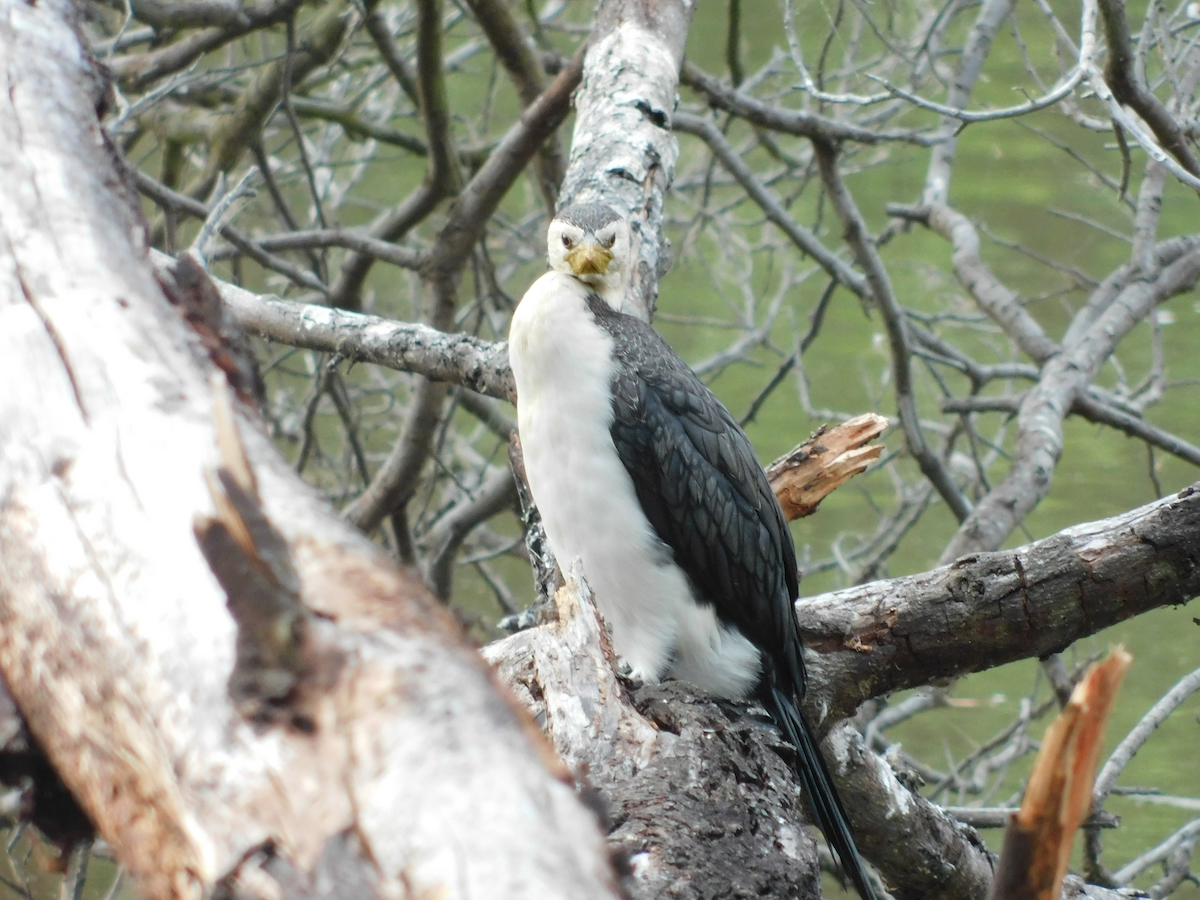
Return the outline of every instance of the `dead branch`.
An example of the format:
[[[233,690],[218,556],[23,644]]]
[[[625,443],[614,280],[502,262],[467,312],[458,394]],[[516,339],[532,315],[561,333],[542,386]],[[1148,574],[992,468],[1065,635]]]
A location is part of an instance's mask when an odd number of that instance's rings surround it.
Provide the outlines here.
[[[6,381],[0,493],[0,670],[31,735],[145,897],[258,896],[268,893],[374,896],[613,897],[617,888],[602,836],[523,714],[508,706],[453,620],[412,575],[399,571],[297,479],[245,409],[215,425],[207,376],[214,370],[200,336],[167,300],[149,264],[140,209],[98,127],[95,87],[103,83],[80,46],[70,3],[11,4],[0,19],[0,54],[9,61],[0,114],[0,239],[8,264],[0,269],[0,368]],[[253,727],[228,687],[238,661],[238,628],[229,601],[246,627],[242,689],[290,715]],[[247,571],[257,571],[278,602],[268,615],[248,594]],[[217,568],[236,591],[222,590],[192,532],[198,515]],[[222,464],[217,512],[203,474]],[[239,434],[246,458],[230,445]]]
[[[821,429],[811,438],[769,465],[765,470],[788,521],[813,514],[823,499],[852,477],[865,471],[870,463],[878,459],[882,451],[882,445],[862,446],[884,433],[889,423],[884,417],[873,414],[866,414],[827,429]]]
[[[1108,719],[1115,703],[1116,692],[1133,658],[1119,647],[1102,662],[1093,666],[1072,692],[1070,700],[1048,730],[1030,776],[1021,808],[1010,820],[990,896],[994,900],[1058,900],[1076,832],[1092,808],[1092,786]]]

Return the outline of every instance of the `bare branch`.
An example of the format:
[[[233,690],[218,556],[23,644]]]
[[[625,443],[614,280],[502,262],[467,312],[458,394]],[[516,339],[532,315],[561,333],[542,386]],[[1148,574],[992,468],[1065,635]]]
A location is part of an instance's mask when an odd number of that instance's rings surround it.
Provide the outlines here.
[[[713,106],[740,117],[756,125],[778,132],[811,138],[820,138],[830,141],[849,141],[871,145],[884,142],[900,142],[923,146],[931,146],[945,140],[942,136],[923,133],[917,130],[903,131],[875,130],[801,111],[767,105],[745,93],[727,87],[689,62],[684,62],[680,75],[681,82],[699,93]]]
[[[374,363],[421,375],[432,380],[451,383],[510,402],[515,397],[505,343],[486,342],[464,334],[450,334],[419,324],[411,324],[322,306],[302,304],[255,294],[214,278],[222,297],[238,324],[252,334],[284,344],[337,354],[346,359]],[[155,252],[155,263],[160,266],[169,262],[169,258]]]
[[[448,214],[448,220],[439,233],[438,240],[426,254],[423,269],[433,280],[444,281],[456,276],[465,263],[468,249],[479,240],[491,215],[513,182],[539,147],[553,134],[569,112],[571,96],[581,78],[582,60],[577,56],[564,67],[540,96],[527,107],[454,202]]]
[[[796,222],[770,190],[760,182],[751,169],[729,144],[718,128],[709,119],[692,116],[685,113],[676,113],[673,120],[673,129],[695,135],[707,144],[724,166],[762,210],[766,217],[783,231],[799,250],[811,257],[835,280],[861,297],[869,297],[869,288],[865,278],[855,271],[834,253],[827,249],[816,235]]]
[[[337,5],[330,5],[306,27],[296,50],[266,68],[239,101],[232,114],[219,120],[209,138],[210,148],[204,169],[181,192],[194,199],[206,197],[211,191],[219,175],[236,166],[247,146],[280,101],[285,82],[290,81],[294,87],[319,66],[329,61],[341,45],[352,21],[347,10]]]
[[[912,354],[904,317],[892,291],[890,279],[854,200],[845,185],[838,167],[838,154],[833,145],[823,140],[814,140],[813,146],[827,193],[843,225],[844,235],[865,274],[877,307],[882,313],[887,324],[897,404],[908,447],[923,472],[959,520],[964,520],[971,512],[970,506],[951,477],[944,463],[927,446],[917,411],[910,361]]]
[[[221,223],[216,229],[236,247],[266,268],[284,275],[297,284],[317,290],[322,294],[328,294],[329,290],[321,281],[311,274],[257,246],[253,240],[231,224]],[[206,222],[210,216],[210,210],[202,203],[170,189],[139,170],[128,170],[138,190],[165,208],[187,214]]]
[[[468,3],[496,52],[498,58],[512,77],[523,105],[527,107],[536,101],[545,88],[546,74],[541,59],[524,35],[506,3],[501,0],[468,0]],[[566,170],[566,162],[558,141],[549,141],[543,144],[535,161],[539,184],[549,211],[553,212],[558,189]]]
[[[1014,550],[972,555],[924,574],[864,585],[800,600],[796,606],[807,648],[813,648],[812,707],[832,716],[846,714],[869,697],[1060,650],[1081,637],[1149,609],[1185,602],[1200,593],[1200,482],[1175,495],[1114,518],[1086,524]],[[983,629],[991,638],[986,648],[975,638]],[[1076,599],[1068,608],[1058,601],[1066,594]]]
[[[1020,303],[1016,295],[999,281],[981,259],[979,239],[974,227],[968,219],[944,203],[932,203],[918,208],[892,204],[888,208],[889,214],[921,222],[947,239],[953,247],[952,261],[958,278],[983,310],[989,314],[1036,364],[1040,365],[1060,350],[1034,318]],[[953,156],[942,162],[948,165]]]
[[[237,14],[220,25],[191,35],[165,47],[132,57],[123,57],[113,61],[112,67],[123,87],[130,90],[142,90],[164,76],[183,69],[204,55],[254,30],[284,21],[301,5],[302,0],[260,0],[256,2],[237,4]],[[190,7],[183,11],[185,15],[203,8],[199,2],[187,4],[153,2],[135,4],[139,9],[153,17],[156,12],[170,13],[180,6]],[[216,7],[217,3],[204,3],[205,7]]]
[[[1093,797],[1096,808],[1101,808],[1113,788],[1120,773],[1146,741],[1170,714],[1191,695],[1200,689],[1200,668],[1185,676],[1150,709],[1112,752],[1096,779]]]
[[[417,269],[422,263],[422,255],[417,251],[346,229],[333,228],[327,229],[294,230],[277,234],[260,236],[253,239],[253,244],[265,251],[307,249],[331,247],[343,247],[404,268]],[[228,259],[238,254],[234,248],[223,247],[210,254],[213,260]]]
[[[1133,108],[1150,127],[1160,143],[1192,175],[1200,179],[1200,165],[1188,144],[1183,131],[1157,97],[1145,87],[1135,72],[1129,29],[1124,4],[1113,0],[1097,0],[1103,22],[1108,48],[1108,58],[1105,79],[1117,101]]]
[[[435,594],[444,600],[449,600],[455,555],[462,542],[475,527],[506,508],[512,508],[518,499],[511,467],[507,465],[491,469],[473,497],[463,499],[449,510],[430,530],[423,540],[426,551],[426,566],[425,579]]]
[[[419,91],[416,80],[407,62],[401,54],[388,28],[387,22],[381,10],[371,8],[364,22],[366,29],[379,50],[381,59],[410,100],[419,107],[420,103]]]
[[[1005,479],[976,506],[940,557],[944,563],[967,553],[995,549],[1048,491],[1062,448],[1062,421],[1110,354],[1118,341],[1164,299],[1191,288],[1200,280],[1200,250],[1191,250],[1169,265],[1151,282],[1134,282],[1120,292],[1112,304],[1079,339],[1077,343],[1049,361],[1043,369],[1039,383],[1027,394],[1018,414],[1018,429],[1013,464]]]

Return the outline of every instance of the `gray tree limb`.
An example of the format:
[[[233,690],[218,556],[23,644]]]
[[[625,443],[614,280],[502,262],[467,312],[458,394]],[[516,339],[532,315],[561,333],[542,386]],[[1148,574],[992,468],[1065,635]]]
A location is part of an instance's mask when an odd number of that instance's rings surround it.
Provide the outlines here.
[[[449,382],[489,396],[512,401],[515,395],[505,342],[489,342],[461,333],[447,333],[419,323],[409,323],[312,304],[305,304],[253,293],[218,279],[213,280],[233,320],[248,333],[283,344],[342,355],[346,359],[383,365],[394,369],[416,373],[435,381]],[[152,250],[154,264],[161,268],[172,262],[165,255]]]
[[[974,556],[931,572],[801,599],[797,605],[811,678],[806,712],[830,731],[824,747],[862,849],[898,900],[980,898],[988,895],[992,860],[976,833],[938,806],[912,793],[848,723],[835,724],[868,698],[1050,652],[1149,609],[1184,602],[1200,594],[1200,483],[1171,497],[1107,520],[1085,524],[1015,550]],[[577,571],[556,597],[556,620],[486,647],[485,655],[543,728],[567,766],[600,790],[617,825],[609,840],[630,850],[640,896],[655,896],[669,883],[677,897],[722,896],[764,887],[816,897],[815,875],[805,865],[807,839],[796,829],[795,786],[789,769],[768,762],[761,753],[778,739],[739,704],[713,704],[679,683],[630,690],[613,674],[611,652]],[[1073,883],[1064,893],[1100,897],[1097,887]],[[792,866],[788,881],[781,881],[780,860]]]
[[[599,5],[575,103],[577,114],[567,171],[561,191],[560,205],[588,202],[605,202],[628,220],[637,262],[627,289],[627,307],[623,310],[650,322],[654,314],[660,278],[670,265],[668,245],[661,230],[665,192],[673,177],[679,147],[671,128],[684,45],[695,4],[676,0],[647,5],[636,0],[606,0]]]
[[[617,889],[601,834],[547,755],[524,714],[508,706],[451,619],[412,576],[397,570],[296,478],[246,411],[237,427],[268,525],[280,535],[275,560],[288,560],[306,627],[296,637],[304,660],[292,710],[303,708],[308,727],[245,720],[229,696],[238,626],[192,530],[195,522],[214,513],[209,477],[230,459],[213,412],[211,349],[168,302],[147,260],[145,221],[97,120],[107,85],[81,46],[68,2],[0,2],[0,194],[0,369],[9,388],[0,400],[0,672],[33,737],[146,898],[200,898],[221,887],[236,897],[262,896],[263,889],[289,896],[613,897]]]

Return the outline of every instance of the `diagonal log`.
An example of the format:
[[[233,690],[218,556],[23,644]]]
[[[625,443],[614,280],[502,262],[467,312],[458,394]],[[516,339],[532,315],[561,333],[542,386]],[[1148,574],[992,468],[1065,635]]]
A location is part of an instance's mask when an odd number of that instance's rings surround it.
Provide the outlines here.
[[[455,623],[413,576],[394,567],[291,472],[248,407],[238,410],[236,428],[257,492],[230,488],[219,472],[231,469],[227,427],[219,453],[209,376],[238,370],[200,318],[173,308],[147,257],[145,220],[97,119],[107,97],[105,77],[82,49],[70,2],[0,2],[0,257],[0,422],[0,673],[34,741],[147,899],[274,896],[613,897],[617,884],[594,815],[580,804],[525,715],[507,702]],[[201,523],[222,575],[269,562],[275,612],[255,620],[249,580],[234,578],[228,597],[192,532]],[[226,534],[249,533],[241,558],[213,528],[213,474],[238,516],[219,514]],[[190,301],[179,280],[170,300],[185,307]]]

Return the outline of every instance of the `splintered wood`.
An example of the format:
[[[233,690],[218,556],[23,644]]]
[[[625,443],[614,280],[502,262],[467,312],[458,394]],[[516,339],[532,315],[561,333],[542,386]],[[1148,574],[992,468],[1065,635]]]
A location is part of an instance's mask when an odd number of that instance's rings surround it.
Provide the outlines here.
[[[1046,733],[1027,786],[1021,808],[1010,820],[989,900],[1058,900],[1075,833],[1090,811],[1093,785],[1105,729],[1119,685],[1133,658],[1121,647],[1116,648],[1101,662],[1091,667],[1072,693],[1068,703]]]
[[[863,446],[886,431],[889,422],[885,417],[868,413],[831,428],[822,428],[811,438],[769,465],[765,471],[788,521],[812,514],[827,495],[854,476],[864,471],[870,463],[879,458],[883,449],[882,445]]]
[[[300,584],[286,539],[267,518],[259,494],[257,479],[239,435],[231,389],[223,373],[214,373],[209,381],[213,392],[214,418],[221,466],[204,474],[217,515],[197,515],[193,531],[211,569],[227,594],[227,607],[237,623],[236,662],[228,685],[237,710],[247,719],[261,725],[283,718],[302,731],[312,731],[310,718],[296,701],[301,680],[315,668],[308,636],[308,614],[300,600]]]

